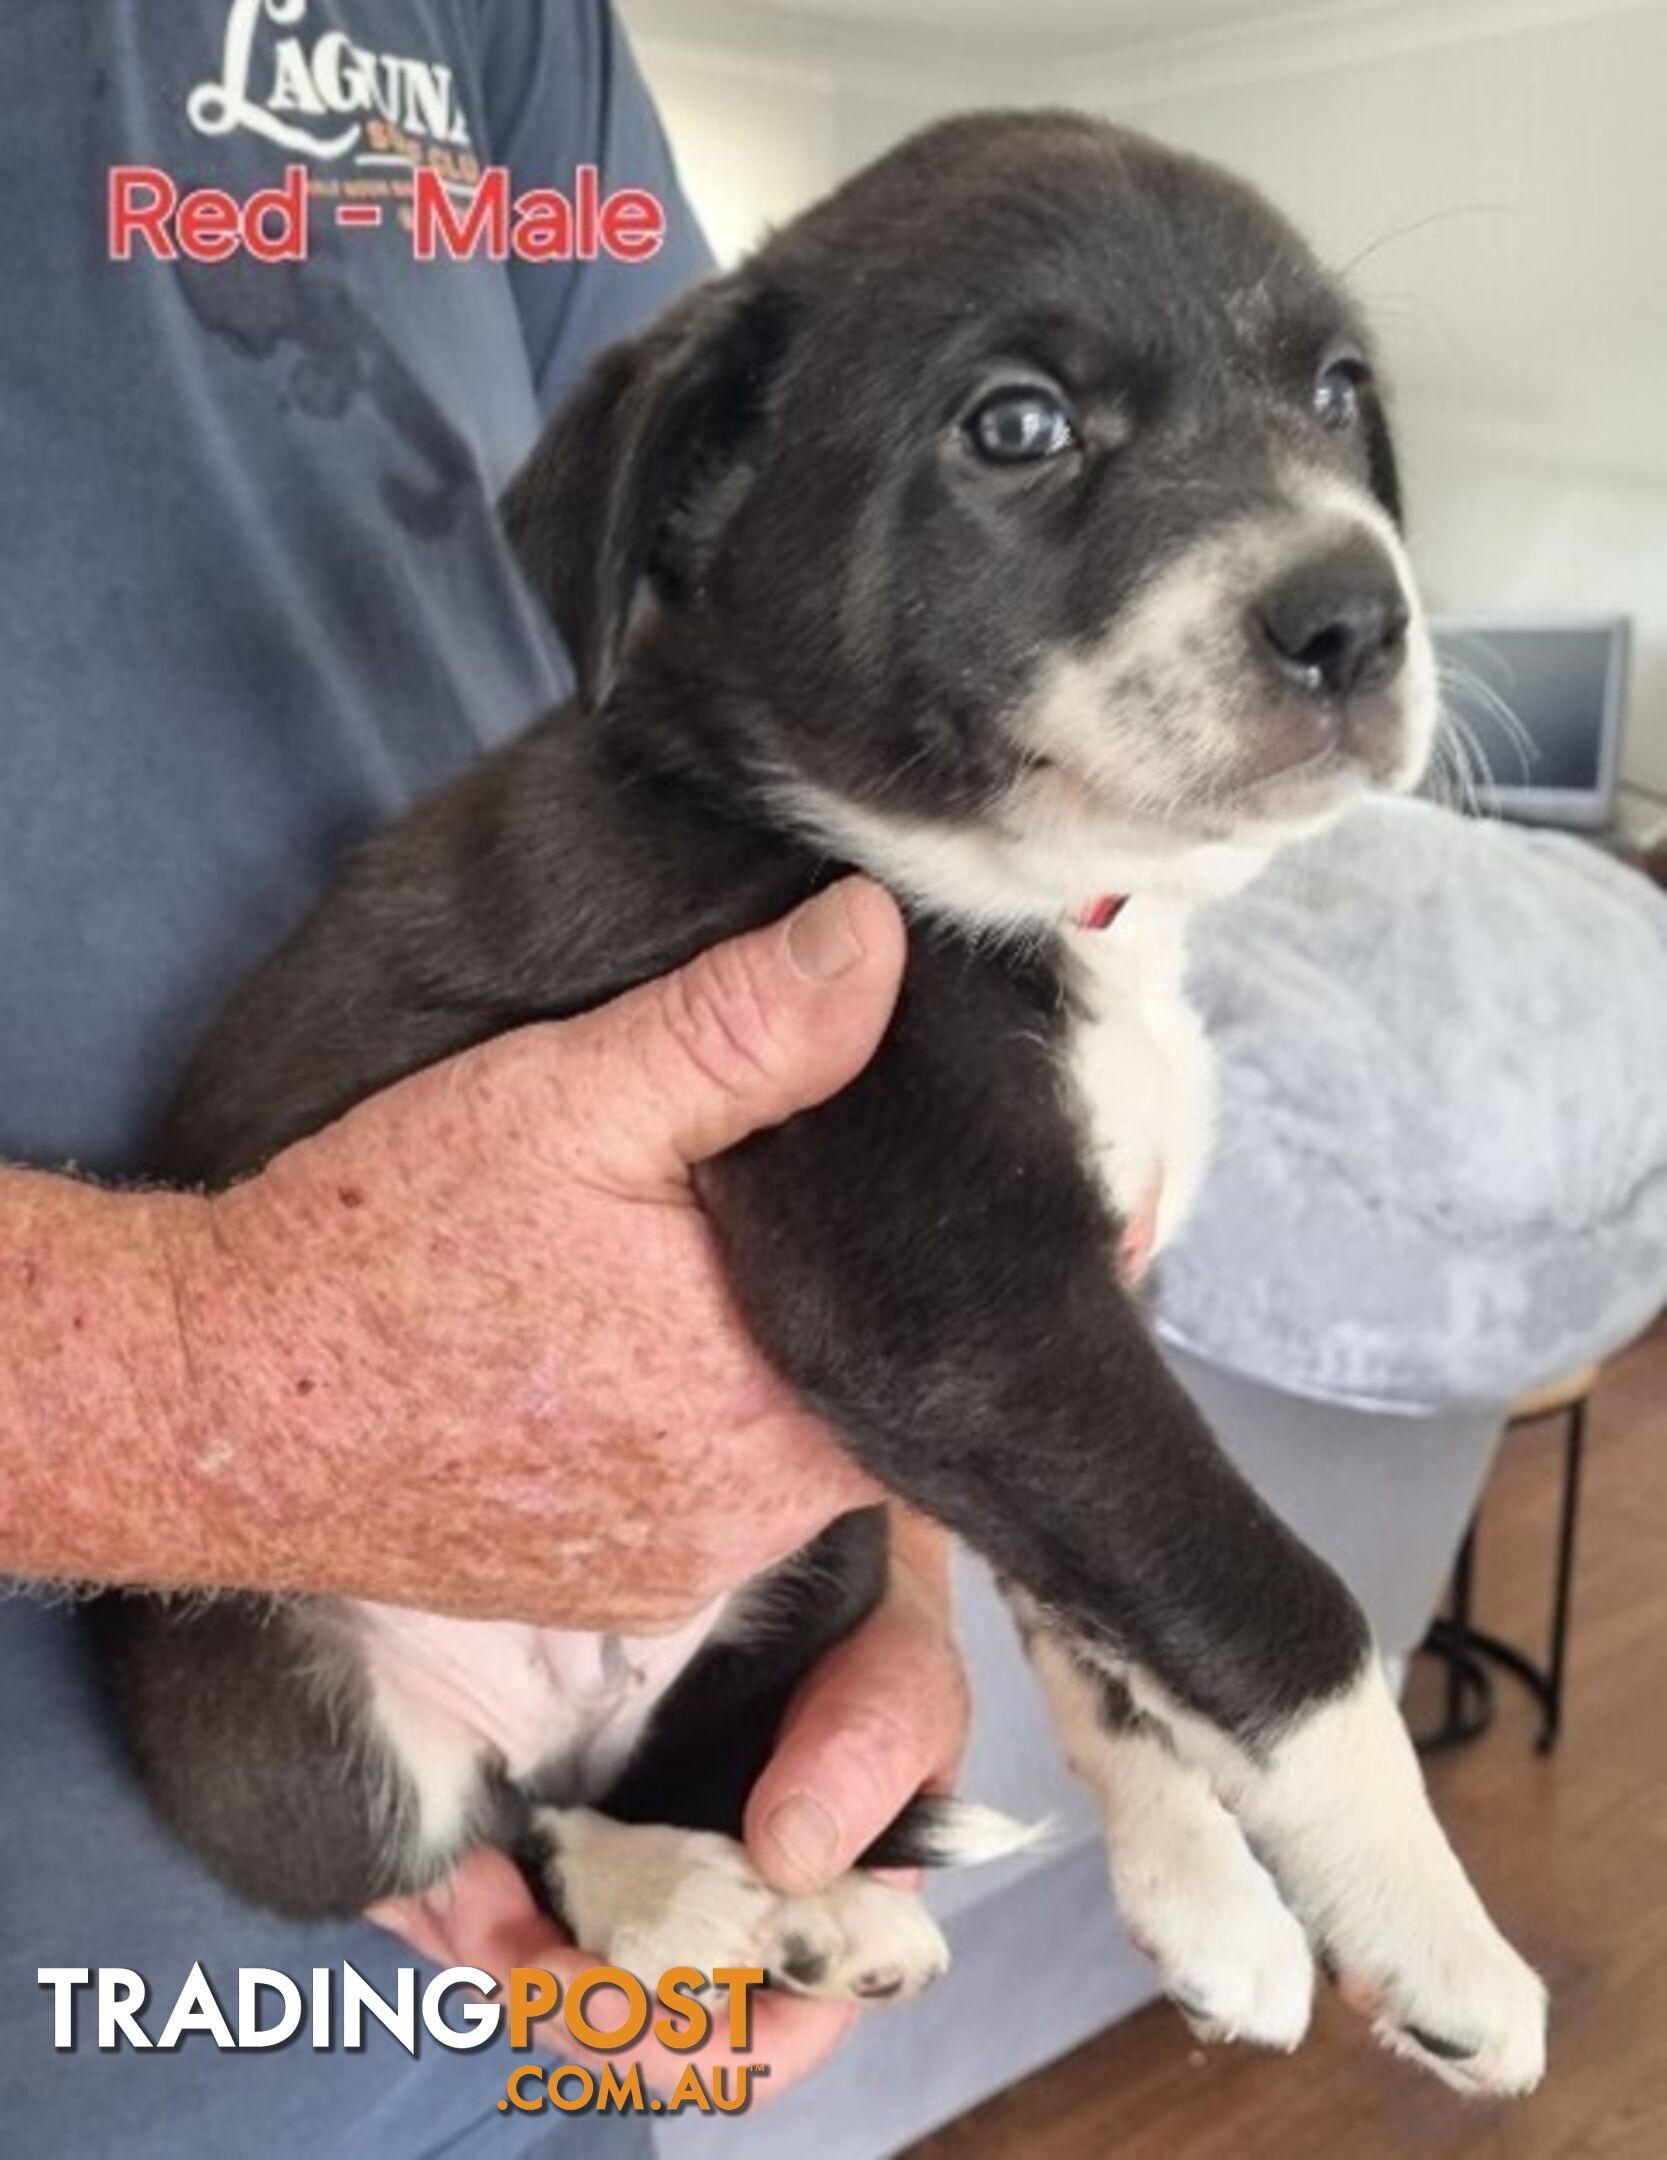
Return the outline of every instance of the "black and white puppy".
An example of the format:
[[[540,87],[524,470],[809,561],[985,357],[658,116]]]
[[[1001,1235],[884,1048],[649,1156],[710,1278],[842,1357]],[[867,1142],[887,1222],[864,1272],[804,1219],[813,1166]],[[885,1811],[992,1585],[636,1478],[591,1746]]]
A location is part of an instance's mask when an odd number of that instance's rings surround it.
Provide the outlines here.
[[[579,697],[379,840],[227,1012],[190,1074],[158,1167],[174,1179],[225,1184],[402,1074],[529,1018],[582,1012],[860,865],[896,891],[910,916],[910,968],[896,1019],[868,1072],[832,1102],[740,1147],[706,1175],[703,1195],[758,1342],[860,1461],[991,1560],[1007,1586],[1074,1766],[1102,1801],[1122,1910],[1191,2015],[1209,2029],[1289,2048],[1305,2031],[1317,1946],[1387,2043],[1463,2089],[1523,2092],[1542,2072],[1544,1990],[1491,1924],[1428,1809],[1413,1753],[1354,1601],[1237,1476],[1160,1360],[1117,1275],[1119,1238],[1154,1194],[1168,1236],[1197,1185],[1210,1117],[1209,1058],[1181,992],[1185,918],[1370,785],[1406,786],[1424,764],[1435,718],[1432,658],[1400,539],[1394,460],[1361,322],[1297,235],[1248,189],[1202,164],[1085,117],[1033,113],[966,116],[907,143],[597,364],[512,491],[511,533],[577,664]],[[846,1519],[771,1586],[771,1626],[748,1630],[749,1590],[672,1639],[627,1643],[333,1603],[109,1606],[113,1671],[136,1757],[160,1807],[207,1862],[247,1895],[293,1913],[343,1912],[434,1880],[479,1840],[515,1845],[584,1944],[642,1972],[758,1961],[810,1993],[903,1994],[942,1968],[944,1946],[918,1901],[858,1870],[820,1899],[775,1898],[736,1842],[742,1807],[795,1681],[879,1594],[884,1531],[871,1513]],[[965,1857],[1001,1830],[957,1803],[915,1810],[886,1849]]]

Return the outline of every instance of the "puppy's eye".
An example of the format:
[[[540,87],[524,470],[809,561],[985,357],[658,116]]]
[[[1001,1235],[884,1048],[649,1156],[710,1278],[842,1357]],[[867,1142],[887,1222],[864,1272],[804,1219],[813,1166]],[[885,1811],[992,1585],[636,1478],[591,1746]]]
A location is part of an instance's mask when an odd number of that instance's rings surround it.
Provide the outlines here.
[[[1341,431],[1352,427],[1359,421],[1363,392],[1370,378],[1365,362],[1350,358],[1331,362],[1319,373],[1314,390],[1314,410],[1321,424],[1332,430]]]
[[[977,455],[991,464],[1008,465],[1045,461],[1076,447],[1078,439],[1072,420],[1061,400],[1051,392],[1037,388],[1014,388],[999,390],[984,400],[963,423],[966,438]]]

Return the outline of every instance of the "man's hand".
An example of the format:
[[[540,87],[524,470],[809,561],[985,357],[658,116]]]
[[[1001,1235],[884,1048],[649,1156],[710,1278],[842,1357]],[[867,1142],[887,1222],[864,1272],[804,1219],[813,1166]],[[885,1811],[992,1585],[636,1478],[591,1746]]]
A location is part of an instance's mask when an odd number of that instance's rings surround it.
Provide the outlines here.
[[[748,1342],[690,1183],[691,1167],[839,1089],[870,1057],[891,1014],[904,956],[900,916],[879,888],[853,879],[776,926],[739,939],[590,1015],[503,1038],[387,1090],[203,1209],[174,1254],[192,1410],[187,1456],[201,1538],[170,1567],[172,1580],[323,1592],[578,1628],[640,1631],[673,1625],[786,1555],[877,1490],[831,1443]]]

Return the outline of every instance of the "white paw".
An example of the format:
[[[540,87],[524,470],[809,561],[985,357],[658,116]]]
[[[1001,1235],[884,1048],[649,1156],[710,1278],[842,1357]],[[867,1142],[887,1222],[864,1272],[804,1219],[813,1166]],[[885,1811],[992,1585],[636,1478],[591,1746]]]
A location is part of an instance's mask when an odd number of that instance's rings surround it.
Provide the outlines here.
[[[1309,2028],[1314,1971],[1306,1936],[1225,1811],[1212,1801],[1208,1817],[1189,1798],[1157,1838],[1119,1840],[1112,1848],[1113,1880],[1119,1906],[1133,1940],[1157,1965],[1165,1988],[1199,2039],[1239,2041],[1283,2051],[1297,2048]]]
[[[544,1850],[554,1902],[581,1943],[650,1984],[675,1965],[692,1966],[708,1976],[722,1966],[758,1966],[780,1985],[822,1999],[873,2001],[901,1999],[917,1992],[948,1968],[948,1948],[919,1898],[853,1870],[818,1897],[784,1897],[762,1882],[741,1844],[722,1835],[655,1826],[622,1825],[586,1809],[538,1810],[533,1827]]]
[[[1370,2020],[1374,2035],[1389,2051],[1421,2065],[1458,2092],[1506,2097],[1530,2093],[1544,2076],[1547,1993],[1543,1983],[1468,1896],[1457,1909],[1442,1913],[1435,1905],[1392,1926],[1379,1914],[1366,1942],[1350,1944],[1346,1929],[1334,1928],[1332,1949],[1344,1998]]]
[[[1373,1667],[1350,1692],[1310,1717],[1275,1753],[1262,1782],[1245,1787],[1254,1833],[1316,1943],[1323,1946],[1345,1999],[1369,2019],[1378,2041],[1460,2091],[1505,2096],[1529,2093],[1544,2075],[1547,1998],[1544,1984],[1495,1928],[1430,1810],[1415,1757],[1394,1702]]]

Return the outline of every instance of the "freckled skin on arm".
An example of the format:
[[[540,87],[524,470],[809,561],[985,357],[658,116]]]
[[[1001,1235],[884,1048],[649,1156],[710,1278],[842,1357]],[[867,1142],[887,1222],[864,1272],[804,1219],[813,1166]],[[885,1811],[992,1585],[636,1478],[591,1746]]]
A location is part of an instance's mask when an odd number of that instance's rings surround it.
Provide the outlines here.
[[[201,1580],[227,1557],[180,1459],[175,1410],[190,1390],[167,1253],[205,1203],[182,1195],[114,1195],[61,1176],[0,1169],[0,1488],[0,1569],[23,1577],[132,1582],[166,1569],[173,1581]]]
[[[0,1372],[0,1565],[29,1577],[334,1593],[579,1628],[667,1628],[807,1541],[834,1516],[877,1495],[761,1361],[742,1330],[688,1177],[691,1164],[844,1085],[870,1054],[888,1018],[902,964],[902,926],[885,896],[858,882],[594,1014],[501,1039],[398,1084],[224,1195],[114,1194],[35,1172],[0,1172],[0,1324],[10,1351]],[[818,973],[818,928],[842,971]]]

